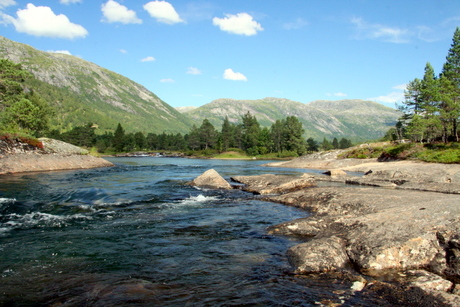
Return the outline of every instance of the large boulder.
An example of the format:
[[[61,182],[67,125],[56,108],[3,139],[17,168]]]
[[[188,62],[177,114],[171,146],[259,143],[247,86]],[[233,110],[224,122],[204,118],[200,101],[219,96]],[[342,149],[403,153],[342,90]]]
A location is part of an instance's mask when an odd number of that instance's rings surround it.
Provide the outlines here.
[[[218,174],[218,172],[213,169],[210,169],[205,172],[201,175],[199,176],[189,183],[190,185],[198,187],[216,189],[232,189],[232,186],[222,177]]]
[[[265,174],[264,175],[248,176],[235,176],[230,178],[236,182],[245,184],[243,190],[257,194],[276,194],[285,193],[302,189],[307,187],[316,186],[315,180],[309,175],[305,174],[299,177],[283,175]]]

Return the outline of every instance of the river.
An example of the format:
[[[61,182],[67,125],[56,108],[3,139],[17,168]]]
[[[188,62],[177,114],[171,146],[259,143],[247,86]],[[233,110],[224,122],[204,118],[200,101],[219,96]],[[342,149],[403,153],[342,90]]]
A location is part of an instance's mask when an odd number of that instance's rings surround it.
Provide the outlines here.
[[[223,191],[201,190],[184,184],[212,167],[225,178],[236,175],[253,175],[267,173],[300,175],[302,170],[261,167],[265,161],[214,160],[149,157],[136,158],[108,158],[116,167],[84,170],[18,174],[0,176],[0,306],[312,306],[334,304],[367,306],[364,297],[345,297],[351,283],[335,279],[294,276],[284,253],[290,247],[302,241],[298,238],[267,235],[266,229],[271,225],[307,216],[308,212],[274,203],[265,202],[241,190]]]

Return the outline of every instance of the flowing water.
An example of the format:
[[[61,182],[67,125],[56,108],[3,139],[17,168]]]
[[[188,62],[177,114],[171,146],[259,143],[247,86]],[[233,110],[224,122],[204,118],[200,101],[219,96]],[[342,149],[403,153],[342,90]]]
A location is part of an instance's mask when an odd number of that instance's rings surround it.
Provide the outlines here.
[[[326,304],[367,305],[364,298],[345,296],[351,284],[340,280],[293,276],[285,255],[286,249],[302,241],[295,238],[268,235],[266,229],[271,225],[307,216],[308,212],[278,204],[262,201],[240,190],[224,191],[200,190],[184,184],[212,167],[225,178],[235,175],[251,175],[269,173],[300,174],[300,170],[260,167],[261,161],[207,160],[144,157],[140,158],[109,158],[117,166],[109,168],[10,175],[0,177],[0,306],[310,306]]]

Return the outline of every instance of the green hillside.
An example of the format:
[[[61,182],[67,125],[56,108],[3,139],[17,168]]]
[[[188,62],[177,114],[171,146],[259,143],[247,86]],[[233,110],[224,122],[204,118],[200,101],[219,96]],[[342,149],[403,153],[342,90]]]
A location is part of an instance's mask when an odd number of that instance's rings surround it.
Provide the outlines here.
[[[0,36],[0,57],[21,64],[23,68],[31,72],[37,79],[26,85],[37,92],[51,104],[56,110],[56,115],[52,122],[53,127],[63,130],[67,130],[73,127],[91,123],[98,125],[101,131],[114,129],[120,122],[128,133],[136,131],[159,133],[187,133],[192,123],[190,119],[177,111],[143,86],[125,77],[77,57],[69,55],[40,51],[26,45],[17,43]]]

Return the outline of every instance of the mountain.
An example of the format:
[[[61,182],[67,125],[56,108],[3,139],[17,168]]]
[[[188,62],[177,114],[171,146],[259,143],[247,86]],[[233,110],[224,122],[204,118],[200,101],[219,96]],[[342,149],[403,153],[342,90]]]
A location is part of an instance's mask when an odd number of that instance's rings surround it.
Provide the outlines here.
[[[354,100],[325,101],[321,100],[311,102],[306,104],[281,98],[266,98],[258,100],[248,100],[218,99],[200,107],[183,113],[200,122],[206,117],[216,128],[220,128],[226,115],[232,123],[241,122],[241,117],[248,112],[255,115],[261,126],[269,127],[277,120],[283,119],[289,116],[297,116],[302,123],[306,132],[305,136],[320,140],[324,138],[343,137],[357,141],[361,141],[380,138],[394,125],[400,116],[400,112],[372,101]]]
[[[179,112],[141,85],[123,76],[77,57],[70,55],[40,51],[26,45],[12,41],[0,36],[0,58],[8,59],[16,63],[20,63],[24,69],[32,73],[37,79],[26,85],[38,93],[50,103],[56,109],[56,115],[52,123],[55,128],[66,129],[89,123],[96,124],[102,131],[115,129],[119,122],[128,133],[138,131],[160,133],[187,133],[194,122]]]

